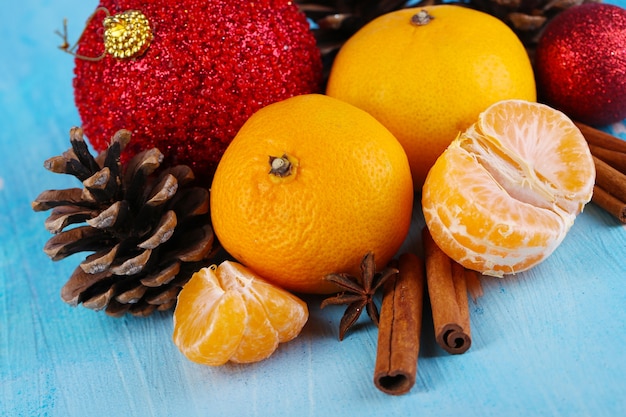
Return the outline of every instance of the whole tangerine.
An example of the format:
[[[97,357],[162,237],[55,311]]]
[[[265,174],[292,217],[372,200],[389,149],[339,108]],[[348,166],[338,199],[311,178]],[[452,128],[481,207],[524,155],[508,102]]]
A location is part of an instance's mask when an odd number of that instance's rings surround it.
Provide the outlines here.
[[[378,17],[363,27],[344,44],[333,63],[327,87],[327,94],[348,102],[369,112],[391,131],[403,145],[408,156],[416,189],[421,188],[428,171],[437,158],[457,135],[471,125],[482,111],[497,101],[508,99],[537,100],[533,70],[525,48],[515,33],[500,20],[488,14],[460,6],[438,5],[426,7],[403,9]]]
[[[331,293],[338,288],[323,278],[329,273],[344,272],[358,275],[360,262],[366,252],[373,252],[379,268],[385,266],[401,246],[409,230],[414,196],[409,164],[403,148],[394,136],[368,113],[342,101],[324,95],[313,94],[294,97],[268,106],[255,113],[244,125],[227,149],[218,165],[211,189],[211,214],[216,235],[226,251],[243,264],[273,283],[289,290],[307,293]]]

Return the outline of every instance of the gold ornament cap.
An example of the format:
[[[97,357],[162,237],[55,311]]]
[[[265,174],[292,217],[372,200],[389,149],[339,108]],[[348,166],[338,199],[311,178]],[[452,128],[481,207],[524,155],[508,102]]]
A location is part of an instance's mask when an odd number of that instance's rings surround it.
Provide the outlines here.
[[[104,40],[105,52],[118,59],[123,59],[134,58],[142,55],[148,48],[153,38],[153,34],[147,17],[140,10],[128,10],[117,14],[108,16],[103,20],[104,30]]]

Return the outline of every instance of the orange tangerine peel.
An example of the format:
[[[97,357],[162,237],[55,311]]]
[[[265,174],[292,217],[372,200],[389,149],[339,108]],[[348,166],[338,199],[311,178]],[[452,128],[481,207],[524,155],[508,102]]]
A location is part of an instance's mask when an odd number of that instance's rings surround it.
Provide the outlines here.
[[[290,293],[268,282],[244,266],[235,262],[225,261],[218,266],[214,265],[197,271],[180,292],[174,315],[173,341],[184,355],[193,362],[213,366],[222,365],[229,361],[241,363],[256,362],[267,358],[277,349],[279,344],[294,339],[300,332],[308,319],[308,309],[306,303]]]
[[[594,163],[586,141],[574,123],[562,113],[545,105],[521,100],[505,100],[492,105],[480,115],[478,121],[457,137],[438,159],[428,174],[422,193],[422,204],[426,224],[438,246],[450,257],[467,268],[489,275],[500,277],[529,269],[547,258],[561,243],[577,216],[591,199],[595,177]]]
[[[384,126],[368,113],[340,100],[317,94],[293,97],[267,106],[250,117],[231,143],[221,159],[211,186],[211,218],[216,237],[230,255],[281,288],[300,293],[332,293],[340,290],[337,286],[323,277],[339,270],[357,276],[363,254],[374,252],[378,269],[382,269],[400,248],[409,231],[414,200],[414,191],[408,159],[400,143]]]
[[[405,149],[410,164],[415,190],[421,188],[430,167],[460,131],[467,129],[484,109],[495,102],[506,99],[536,100],[536,88],[533,70],[528,54],[518,36],[501,20],[487,13],[458,5],[442,4],[401,9],[383,15],[371,21],[349,38],[339,51],[331,69],[326,93],[363,109],[380,121],[398,140]]]

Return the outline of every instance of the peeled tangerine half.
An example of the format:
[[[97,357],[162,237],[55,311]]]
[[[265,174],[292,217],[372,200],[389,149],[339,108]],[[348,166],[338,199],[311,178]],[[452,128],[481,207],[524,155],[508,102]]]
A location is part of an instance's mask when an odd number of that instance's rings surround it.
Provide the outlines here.
[[[234,262],[226,261],[217,266],[214,265],[196,272],[180,292],[174,314],[174,327],[173,340],[181,352],[190,360],[205,365],[216,366],[224,364],[229,361],[244,363],[260,361],[270,356],[277,348],[279,344],[291,340],[298,335],[308,319],[308,309],[306,303],[290,293],[269,283],[242,265]]]
[[[494,104],[481,114],[477,122],[457,137],[438,159],[430,171],[423,187],[422,202],[426,224],[435,242],[451,258],[467,268],[498,277],[526,270],[541,262],[553,252],[562,241],[577,215],[590,200],[595,180],[595,168],[589,148],[582,134],[569,118],[562,113],[545,105],[517,100],[506,100]]]

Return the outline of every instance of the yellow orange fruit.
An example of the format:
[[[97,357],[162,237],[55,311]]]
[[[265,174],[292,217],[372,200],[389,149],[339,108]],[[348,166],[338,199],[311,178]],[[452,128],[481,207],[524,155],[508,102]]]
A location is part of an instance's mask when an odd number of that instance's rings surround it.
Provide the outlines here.
[[[303,301],[286,291],[268,282],[242,265],[235,262],[225,261],[218,266],[214,265],[196,272],[179,293],[177,304],[174,313],[174,325],[173,340],[177,347],[188,359],[201,364],[213,366],[221,365],[229,361],[244,363],[260,361],[270,356],[277,348],[279,344],[293,339],[298,335],[308,319],[308,307]]]
[[[423,188],[422,203],[426,224],[434,240],[447,255],[464,266],[488,275],[499,276],[523,271],[539,263],[552,253],[561,242],[586,203],[591,199],[595,177],[595,168],[587,143],[578,129],[566,115],[545,105],[517,100],[506,100],[493,105],[480,115],[478,121],[451,143],[429,172]]]
[[[404,146],[410,162],[415,188],[420,189],[428,171],[437,158],[457,135],[471,125],[482,111],[495,102],[506,99],[536,100],[534,74],[527,54],[518,37],[500,20],[488,14],[464,7],[449,5],[439,5],[418,8],[402,9],[379,17],[363,27],[344,44],[334,61],[328,83],[327,94],[348,102],[369,112],[388,128]],[[434,18],[427,23],[418,26],[416,15],[424,11]]]
[[[409,230],[414,196],[409,165],[403,148],[390,132],[366,112],[334,98],[315,94],[294,97],[268,106],[255,113],[245,124],[228,147],[217,168],[211,189],[211,214],[215,233],[224,248],[236,259],[281,287],[298,292],[313,293],[327,293],[337,291],[337,287],[325,280],[324,275],[336,272],[346,272],[358,275],[361,258],[368,252],[373,252],[378,266],[382,267],[392,258],[403,242]],[[287,166],[290,171],[280,176],[280,170]]]

